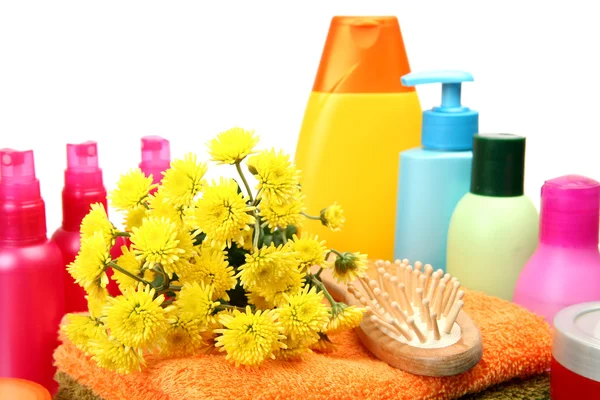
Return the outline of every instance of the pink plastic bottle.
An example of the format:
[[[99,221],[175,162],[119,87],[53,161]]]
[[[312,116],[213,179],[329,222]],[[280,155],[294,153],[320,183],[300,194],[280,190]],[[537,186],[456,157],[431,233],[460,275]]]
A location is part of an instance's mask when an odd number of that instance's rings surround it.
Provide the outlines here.
[[[66,266],[73,262],[80,248],[80,225],[83,219],[90,209],[90,205],[94,203],[102,203],[107,210],[107,192],[104,186],[102,171],[99,167],[98,159],[97,142],[89,141],[79,144],[67,144],[67,168],[64,174],[64,187],[62,193],[62,201],[63,215],[62,226],[56,230],[51,240],[57,244],[61,250],[65,263],[63,274],[65,289],[65,312],[84,312],[88,311],[84,288],[75,283],[73,278],[67,271]],[[114,295],[119,294],[116,282],[111,280],[109,284],[109,291]],[[113,270],[109,270],[110,275]]]
[[[18,151],[3,148],[0,152],[0,377],[20,378],[36,382],[44,386],[53,394],[58,386],[54,380],[53,353],[58,344],[59,323],[64,313],[63,260],[59,247],[47,239],[45,205],[41,195],[39,182],[35,174],[33,151]]]
[[[599,234],[600,182],[579,175],[569,175],[546,181],[542,188],[540,224],[540,243],[521,273],[516,286],[513,301],[544,317],[551,325],[556,313],[569,305],[600,300],[600,253],[598,248]]]
[[[162,172],[166,171],[170,166],[170,144],[168,140],[158,136],[146,136],[141,138],[141,148],[142,160],[139,166],[146,176],[152,175],[153,179],[153,183],[158,184],[162,179]]]

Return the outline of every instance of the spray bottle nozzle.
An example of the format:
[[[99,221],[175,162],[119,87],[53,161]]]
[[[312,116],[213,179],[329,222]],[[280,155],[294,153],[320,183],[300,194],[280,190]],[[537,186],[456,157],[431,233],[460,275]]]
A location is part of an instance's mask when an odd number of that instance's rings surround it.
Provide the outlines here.
[[[8,183],[20,183],[35,182],[36,178],[35,172],[33,152],[32,150],[24,151],[20,151],[9,149],[2,149],[0,152],[0,181]]]
[[[104,191],[102,172],[99,166],[97,143],[93,141],[88,141],[77,144],[67,144],[67,167],[65,171],[65,190]]]
[[[142,159],[139,165],[140,169],[148,176],[152,175],[154,183],[159,183],[162,177],[162,172],[166,171],[170,166],[170,144],[168,140],[158,136],[146,136],[141,138],[141,147]]]
[[[32,150],[23,151],[19,151],[11,149],[0,149],[0,201],[10,199],[18,201],[24,201],[40,198],[40,191],[39,182],[36,178],[34,160],[34,154]]]
[[[169,141],[161,137],[157,136],[146,136],[141,138],[142,162],[151,161],[156,161],[158,162],[163,161],[170,162],[170,148]]]
[[[90,171],[98,169],[99,164],[98,160],[97,143],[92,141],[88,141],[80,144],[67,144],[67,168],[75,170],[90,170]]]
[[[436,83],[442,83],[442,96],[441,105],[423,113],[422,138],[423,147],[440,150],[471,150],[473,145],[473,136],[478,132],[478,116],[477,112],[461,105],[461,83],[474,80],[470,73],[456,70],[443,70],[437,71],[413,73],[401,77],[402,84],[406,86],[413,86],[421,84]]]

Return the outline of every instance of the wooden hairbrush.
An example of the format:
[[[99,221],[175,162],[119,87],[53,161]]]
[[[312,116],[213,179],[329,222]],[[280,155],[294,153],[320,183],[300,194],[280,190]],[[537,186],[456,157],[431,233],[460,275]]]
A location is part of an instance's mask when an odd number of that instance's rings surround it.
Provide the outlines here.
[[[480,332],[476,325],[462,309],[464,292],[460,288],[460,283],[440,269],[435,271],[430,264],[424,265],[416,261],[414,267],[406,260],[393,262],[385,261],[369,262],[367,274],[346,286],[340,284],[330,275],[325,273],[321,275],[324,284],[333,296],[342,300],[347,304],[365,307],[367,311],[357,331],[362,342],[375,356],[394,367],[417,375],[432,376],[451,376],[467,371],[480,361],[483,351]]]

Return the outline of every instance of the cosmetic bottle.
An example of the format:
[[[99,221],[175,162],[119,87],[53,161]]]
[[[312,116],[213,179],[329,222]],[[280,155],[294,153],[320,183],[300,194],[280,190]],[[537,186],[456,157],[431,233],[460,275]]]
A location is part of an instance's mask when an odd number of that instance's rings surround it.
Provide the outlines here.
[[[45,204],[41,195],[39,181],[36,177],[33,151],[19,151],[3,148],[0,152],[0,299],[0,376],[24,379],[38,383],[54,394],[57,386],[54,380],[53,351],[58,345],[59,324],[64,313],[63,259],[58,246],[47,239]]]
[[[521,273],[517,282],[513,301],[544,317],[551,324],[557,312],[570,305],[595,301],[600,301],[600,253],[598,249],[600,208],[600,183],[592,179],[576,175],[568,175],[545,181],[541,191],[540,229],[539,245]]]
[[[571,305],[559,311],[553,319],[554,329],[553,335],[552,360],[550,378],[550,399],[555,400],[598,399],[600,392],[600,302],[588,302]]]
[[[146,136],[141,138],[141,154],[142,160],[139,166],[143,173],[148,177],[152,175],[153,179],[153,183],[157,184],[161,182],[162,178],[162,173],[170,167],[170,144],[168,140],[158,136]]]
[[[315,224],[310,226],[310,231],[327,241],[328,246],[345,251],[361,252],[373,259],[392,259],[394,243],[394,219],[398,178],[398,153],[419,145],[421,125],[421,108],[415,88],[401,85],[400,78],[411,71],[397,17],[346,17],[336,16],[332,20],[314,83],[305,112],[295,155],[295,163],[302,173],[300,181],[308,214],[317,215],[324,208],[336,202],[344,209],[345,224],[340,232],[331,232],[328,228]]]
[[[447,234],[451,216],[459,200],[469,191],[471,174],[473,136],[478,132],[478,112],[461,105],[461,83],[474,80],[472,75],[466,72],[449,70],[407,74],[402,79],[402,83],[406,86],[434,83],[442,83],[442,98],[440,106],[423,112],[421,146],[400,153],[399,176],[396,217],[394,258],[428,263],[445,272],[446,258]]]
[[[79,251],[81,242],[80,227],[82,220],[88,213],[92,204],[100,202],[108,214],[107,203],[107,194],[103,181],[102,171],[99,167],[97,142],[89,141],[78,144],[67,144],[67,167],[64,173],[64,185],[62,193],[62,225],[56,230],[51,239],[61,250],[65,264],[63,271],[65,294],[65,312],[84,312],[88,310],[85,290],[78,284],[74,280],[67,270],[67,266],[74,261]],[[114,280],[110,279],[107,288],[112,295],[120,294],[118,286]],[[112,276],[112,269],[106,272]],[[118,252],[114,248],[111,252]]]
[[[538,213],[533,203],[524,193],[525,137],[508,134],[476,134],[473,140],[473,156],[470,191],[458,203],[451,218],[448,234],[447,261],[447,272],[454,276],[468,289],[482,291],[490,295],[511,301],[517,280],[526,263],[534,252],[538,243]]]

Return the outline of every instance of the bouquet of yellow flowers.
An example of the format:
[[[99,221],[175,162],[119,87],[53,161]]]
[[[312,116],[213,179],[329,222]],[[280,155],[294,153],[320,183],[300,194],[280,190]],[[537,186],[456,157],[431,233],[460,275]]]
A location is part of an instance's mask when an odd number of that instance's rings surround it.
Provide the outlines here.
[[[141,370],[149,353],[164,356],[185,356],[220,348],[235,365],[260,365],[264,360],[297,358],[310,351],[327,351],[333,346],[327,334],[357,327],[365,310],[335,301],[321,282],[320,275],[324,268],[332,268],[334,277],[341,282],[349,282],[366,272],[366,255],[329,249],[317,237],[297,230],[306,219],[314,219],[334,230],[340,230],[344,222],[343,211],[337,203],[324,208],[317,217],[305,213],[298,171],[285,153],[273,150],[255,151],[258,140],[253,131],[234,128],[219,134],[207,144],[211,161],[236,167],[242,186],[234,179],[204,180],[209,167],[192,153],[173,161],[157,186],[137,168],[122,176],[109,196],[112,206],[124,214],[124,231],[117,230],[101,204],[94,204],[81,223],[81,248],[74,262],[66,268],[87,294],[89,314],[68,314],[61,328],[73,343],[102,367],[125,374]],[[122,294],[115,297],[108,294],[109,268]],[[242,170],[243,162],[257,182],[254,193]],[[116,258],[111,258],[111,251],[118,239],[125,242]]]

